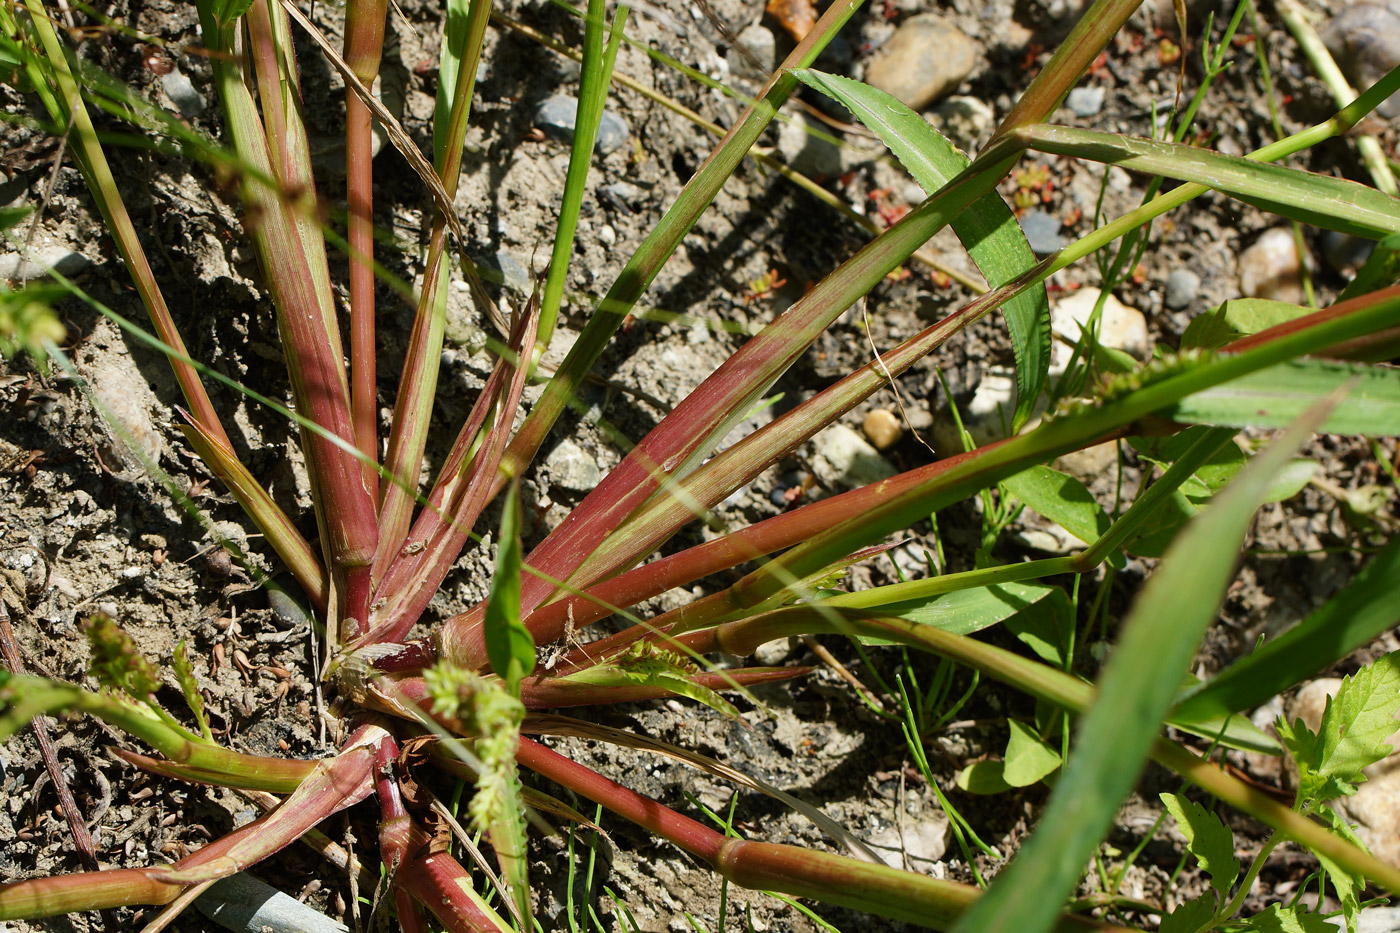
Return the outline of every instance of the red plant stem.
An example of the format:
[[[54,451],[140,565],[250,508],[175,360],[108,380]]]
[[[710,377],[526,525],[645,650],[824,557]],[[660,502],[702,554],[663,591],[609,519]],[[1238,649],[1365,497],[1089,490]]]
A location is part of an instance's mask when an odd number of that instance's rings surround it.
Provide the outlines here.
[[[162,905],[170,903],[184,891],[184,885],[162,882],[151,876],[151,869],[119,869],[42,877],[0,886],[0,920],[24,920],[44,918],[75,912],[133,905]]]
[[[446,852],[430,854],[411,863],[401,874],[400,885],[435,916],[452,933],[502,933],[511,929],[508,924],[476,895],[469,873]]]
[[[346,154],[349,266],[350,343],[352,411],[356,446],[373,462],[378,462],[375,323],[375,284],[373,268],[372,163],[372,118],[368,108],[351,87],[346,89]],[[344,60],[366,88],[371,88],[379,70],[383,46],[387,0],[350,0],[346,9]],[[377,500],[377,473],[365,463],[367,487]]]
[[[528,710],[537,710],[576,706],[608,704],[675,696],[675,692],[664,687],[640,684],[606,685],[572,682],[549,676],[536,676],[521,681],[522,701]],[[805,666],[780,668],[748,668],[693,674],[689,679],[696,684],[711,690],[727,690],[783,681],[806,675],[813,669]]]
[[[711,865],[725,878],[744,887],[787,893],[937,928],[949,926],[981,894],[976,888],[805,848],[729,838],[649,798],[635,792],[522,735],[517,752],[518,763],[637,824]],[[1065,917],[1059,927],[1064,930],[1110,929],[1083,918]]]
[[[408,859],[410,840],[412,833],[412,821],[404,805],[395,773],[399,747],[393,736],[386,736],[376,749],[374,769],[375,787],[381,813],[379,835],[381,858],[391,878]]]
[[[90,872],[98,869],[95,846],[85,820],[74,799],[60,764],[45,722],[42,717],[36,716],[30,722],[48,775],[57,795],[81,862]],[[0,597],[0,651],[10,672],[17,675],[26,673],[15,639],[8,610]]]

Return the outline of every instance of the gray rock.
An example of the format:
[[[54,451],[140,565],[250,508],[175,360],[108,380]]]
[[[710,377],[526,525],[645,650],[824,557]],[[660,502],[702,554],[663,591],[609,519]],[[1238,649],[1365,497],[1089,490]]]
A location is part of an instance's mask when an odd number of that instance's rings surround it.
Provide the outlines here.
[[[1106,94],[1105,88],[1101,86],[1079,87],[1072,90],[1068,96],[1066,103],[1072,112],[1078,117],[1087,118],[1097,115],[1102,109]]]
[[[1376,3],[1362,2],[1348,7],[1330,21],[1321,34],[1324,42],[1351,83],[1359,90],[1368,88],[1400,63],[1400,4],[1388,6]],[[1379,105],[1377,112],[1388,118],[1400,117],[1400,91]]]
[[[738,48],[731,48],[727,54],[726,59],[732,72],[740,76],[756,79],[765,78],[774,70],[776,59],[776,40],[773,32],[766,27],[759,24],[754,24],[747,27],[736,36]]]
[[[868,65],[865,72],[865,81],[897,98],[914,110],[919,110],[954,91],[971,72],[976,60],[976,48],[972,40],[939,14],[929,13],[915,16],[903,23],[882,47],[880,56]]]
[[[826,140],[811,135],[808,131],[811,125],[804,115],[797,114],[780,127],[777,147],[787,164],[795,170],[810,177],[818,179],[838,175],[841,169],[841,153],[839,148]]]
[[[528,295],[532,289],[532,283],[530,274],[508,251],[500,250],[493,256],[495,264],[502,274],[502,282],[505,287],[523,295]]]
[[[896,470],[875,448],[855,431],[842,424],[836,424],[817,435],[814,441],[815,452],[812,461],[812,468],[819,480],[827,487],[835,490],[859,487],[893,476]]]
[[[571,492],[584,493],[591,491],[600,481],[602,474],[595,460],[578,445],[566,439],[554,448],[545,460],[544,467],[552,486]]]
[[[1193,270],[1182,268],[1172,270],[1167,279],[1165,290],[1165,305],[1172,310],[1183,310],[1194,300],[1199,290],[1201,283],[1200,277]]]
[[[236,933],[348,933],[347,927],[247,873],[241,872],[218,881],[195,900],[195,906],[205,917]]]
[[[91,260],[79,252],[57,245],[36,248],[30,251],[27,260],[18,253],[0,254],[0,278],[21,281],[31,281],[45,276],[51,270],[68,277],[79,275],[92,265]]]
[[[782,665],[794,652],[798,639],[794,637],[789,637],[768,642],[760,646],[754,651],[753,658],[758,665],[773,667]]]
[[[631,213],[644,202],[645,192],[638,186],[629,182],[621,181],[599,187],[599,194],[603,200],[625,213]]]
[[[955,145],[966,152],[975,152],[989,136],[995,124],[995,114],[990,105],[979,98],[959,95],[948,98],[938,103],[929,114],[930,122]]]
[[[192,118],[203,112],[207,106],[206,99],[194,86],[189,77],[179,70],[174,69],[161,77],[161,85],[166,94],[185,118]]]
[[[1239,255],[1239,269],[1241,290],[1246,297],[1264,298],[1299,304],[1304,298],[1301,280],[1302,267],[1292,231],[1289,227],[1275,227],[1266,231]]]
[[[1321,241],[1323,258],[1332,269],[1345,277],[1351,278],[1366,263],[1374,249],[1375,242],[1336,231],[1324,231]]]
[[[576,96],[559,94],[547,98],[538,105],[535,118],[537,126],[547,134],[565,142],[572,142],[577,119],[578,103]],[[630,136],[630,127],[622,117],[612,110],[604,110],[595,144],[595,151],[605,154],[622,146]]]
[[[1039,256],[1045,256],[1055,252],[1064,246],[1065,240],[1060,232],[1062,224],[1059,219],[1043,211],[1037,210],[1029,210],[1020,219],[1021,227],[1033,252]]]

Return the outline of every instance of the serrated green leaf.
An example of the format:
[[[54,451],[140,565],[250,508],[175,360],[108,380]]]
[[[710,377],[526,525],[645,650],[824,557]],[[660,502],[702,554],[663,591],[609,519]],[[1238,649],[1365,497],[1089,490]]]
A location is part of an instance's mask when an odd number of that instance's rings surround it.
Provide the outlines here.
[[[516,481],[509,486],[503,513],[496,565],[484,616],[483,633],[488,659],[496,673],[502,676],[511,695],[519,697],[520,681],[532,671],[535,665],[535,645],[529,632],[522,623],[520,616],[521,583],[520,579],[522,559],[519,531],[520,521],[519,486]]]
[[[1004,793],[1013,789],[1003,776],[1004,762],[985,759],[967,766],[957,774],[956,783],[959,788],[969,793],[980,795],[992,795]]]
[[[1091,544],[1110,527],[1111,521],[1082,482],[1047,466],[1038,465],[1006,479],[1002,484],[1029,508],[1059,525],[1087,544]]]
[[[970,161],[924,119],[890,94],[848,78],[805,69],[791,72],[796,78],[843,104],[886,145],[926,193],[932,195],[965,168]],[[973,260],[994,288],[1005,284],[1035,264],[1035,258],[1018,223],[1001,197],[993,192],[975,201],[950,224]],[[1002,307],[1012,340],[1015,357],[1018,397],[1012,424],[1013,433],[1028,421],[1048,373],[1051,337],[1049,308],[1044,284],[1038,284]]]
[[[1356,793],[1356,784],[1365,780],[1362,769],[1388,756],[1394,750],[1384,740],[1397,730],[1394,715],[1400,705],[1400,652],[1393,652],[1376,660],[1344,681],[1335,696],[1329,699],[1316,735],[1299,720],[1290,727],[1285,723],[1279,734],[1294,756],[1299,772],[1299,796],[1304,800],[1321,801]]]
[[[1216,350],[1241,337],[1255,334],[1281,323],[1312,313],[1312,309],[1285,302],[1255,298],[1241,298],[1225,302],[1215,309],[1200,314],[1191,321],[1183,333],[1180,345],[1182,349],[1194,348]]]
[[[1355,933],[1361,908],[1360,894],[1366,886],[1366,879],[1362,876],[1344,869],[1331,859],[1320,853],[1315,853],[1326,872],[1341,904],[1348,933]],[[1334,831],[1364,851],[1369,851],[1356,834],[1353,828],[1337,811],[1330,807],[1323,807],[1318,810]]]
[[[1197,803],[1173,792],[1158,795],[1177,822],[1191,852],[1198,860],[1202,868],[1210,877],[1212,886],[1219,895],[1220,903],[1224,903],[1239,874],[1239,863],[1234,854],[1234,840],[1231,832],[1217,816]]]
[[[1008,583],[972,588],[931,596],[884,600],[880,599],[882,592],[894,596],[917,590],[917,585],[926,581],[916,581],[911,584],[898,584],[843,595],[824,601],[830,605],[877,609],[881,614],[897,616],[919,624],[932,626],[958,634],[972,634],[1008,619],[1056,591],[1056,587],[1040,584]],[[860,635],[861,643],[873,645],[894,644],[891,640]]]
[[[1320,430],[1333,433],[1375,436],[1400,434],[1400,370],[1379,366],[1306,358],[1271,367],[1191,396],[1162,411],[1162,415],[1185,423],[1240,427],[1281,427],[1293,422],[1305,410],[1344,386],[1352,386],[1343,399],[1335,406]]]
[[[1273,904],[1263,912],[1242,921],[1245,928],[1262,933],[1337,933],[1337,929],[1330,921],[1319,914],[1308,911],[1301,906],[1285,907],[1280,904]]]
[[[1040,738],[1038,734],[1027,725],[1016,720],[1009,720],[1010,736],[1006,750],[1002,775],[1007,784],[1013,787],[1025,787],[1038,782],[1057,769],[1061,763],[1061,756]]]
[[[1396,537],[1377,553],[1341,592],[1292,628],[1235,663],[1201,687],[1188,690],[1176,711],[1177,715],[1194,718],[1240,711],[1254,707],[1343,657],[1400,622],[1400,601],[1395,598],[1394,581],[1400,578],[1400,537]]]
[[[204,701],[188,655],[187,639],[181,638],[173,654],[172,665],[174,673],[184,699],[205,739],[212,742],[213,738],[205,713]]]
[[[1179,904],[1167,915],[1162,920],[1158,933],[1198,933],[1213,919],[1216,907],[1216,898],[1213,893],[1207,892],[1197,897]]]

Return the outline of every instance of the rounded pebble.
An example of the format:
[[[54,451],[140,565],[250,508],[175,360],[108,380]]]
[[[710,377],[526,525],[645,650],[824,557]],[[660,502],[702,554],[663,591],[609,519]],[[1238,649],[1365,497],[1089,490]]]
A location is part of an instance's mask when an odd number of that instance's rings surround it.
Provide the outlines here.
[[[578,101],[574,96],[561,94],[548,97],[538,105],[535,117],[536,125],[547,134],[564,142],[572,142],[577,119]],[[622,146],[630,136],[630,127],[622,117],[612,110],[604,110],[601,119],[595,144],[595,151],[606,154]]]
[[[1332,53],[1342,71],[1358,90],[1369,87],[1400,64],[1400,8],[1362,1],[1349,7],[1332,19],[1322,33],[1323,42]],[[1377,112],[1388,118],[1400,117],[1400,91],[1378,105]]]
[[[1045,256],[1060,250],[1064,245],[1064,238],[1060,232],[1062,224],[1058,218],[1041,210],[1029,210],[1020,219],[1021,228],[1032,250],[1037,256]]]
[[[1078,117],[1087,118],[1097,115],[1101,110],[1105,101],[1106,91],[1102,86],[1076,88],[1069,93],[1066,103],[1072,112]]]
[[[898,416],[886,409],[873,409],[866,416],[862,425],[864,433],[878,450],[884,451],[895,445],[902,438],[904,431]]]
[[[1169,309],[1178,311],[1187,308],[1197,295],[1201,284],[1201,279],[1195,272],[1189,269],[1181,268],[1172,271],[1168,277],[1166,282],[1164,302]]]
[[[1250,246],[1241,253],[1239,259],[1240,286],[1244,296],[1276,300],[1297,304],[1304,298],[1301,280],[1302,268],[1291,228],[1275,227],[1266,231]]]
[[[882,47],[880,56],[868,65],[865,72],[865,82],[897,98],[914,110],[919,110],[955,90],[971,72],[976,60],[975,45],[965,34],[937,13],[915,15],[903,23]]]

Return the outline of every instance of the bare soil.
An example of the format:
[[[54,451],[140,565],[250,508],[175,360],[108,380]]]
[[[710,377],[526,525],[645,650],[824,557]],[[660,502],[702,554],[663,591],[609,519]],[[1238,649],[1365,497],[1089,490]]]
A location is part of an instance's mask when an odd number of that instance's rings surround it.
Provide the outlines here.
[[[0,363],[0,583],[27,665],[46,676],[83,681],[88,655],[78,626],[92,611],[108,612],[157,660],[187,640],[218,738],[243,752],[310,758],[334,747],[317,723],[310,627],[296,609],[255,585],[127,447],[156,460],[170,481],[271,572],[277,566],[262,542],[243,533],[238,508],[198,463],[172,422],[179,394],[164,362],[77,300],[67,302],[68,350],[93,393],[58,372],[44,377],[23,360]],[[558,427],[606,472],[623,455],[601,424],[637,440],[744,339],[865,242],[867,235],[779,177],[747,161],[651,288],[646,303],[688,318],[632,321],[600,364],[608,383],[585,388],[586,413]],[[880,719],[802,643],[778,659],[819,668],[811,677],[758,691],[737,721],[676,701],[581,712],[716,756],[801,797],[919,871],[970,882],[974,871],[946,833],[946,816],[913,765],[898,725]],[[193,356],[273,395],[287,392],[275,327],[233,204],[208,170],[148,149],[113,149],[114,170]],[[536,103],[575,84],[578,67],[512,32],[489,32],[458,205],[478,261],[504,271],[503,300],[520,302],[518,272],[543,265],[567,161],[567,146],[531,133]],[[88,718],[53,722],[60,756],[107,868],[172,860],[254,816],[255,806],[235,793],[142,775],[106,752],[129,741]],[[1314,488],[1263,512],[1224,615],[1204,647],[1198,670],[1207,674],[1307,612],[1349,579],[1368,540],[1325,493]],[[662,107],[623,89],[610,102],[631,126],[629,143],[596,160],[568,286],[579,296],[601,293],[710,149],[711,139]],[[885,0],[861,11],[818,67],[858,75],[874,49],[908,16],[937,8],[977,43],[978,63],[960,90],[1003,115],[1073,19],[1066,3]],[[1190,316],[1239,293],[1237,255],[1274,219],[1212,194],[1158,224],[1140,268],[1115,294],[1146,315],[1154,341],[1173,347]],[[707,870],[630,826],[606,819],[591,901],[609,929],[622,902],[644,930],[687,930],[686,912],[713,930],[724,892]],[[875,290],[868,312],[842,318],[775,388],[782,400],[750,420],[750,428],[870,360],[870,341],[887,348],[973,296],[916,266]],[[1003,854],[1013,851],[1045,798],[1044,787],[985,799],[964,794],[951,783],[959,766],[1004,749],[1007,715],[1033,716],[1028,700],[984,686],[931,749],[941,787],[980,837]],[[113,16],[170,44],[162,51],[120,35],[99,34],[81,53],[164,107],[173,107],[157,71],[173,64],[212,102],[191,124],[216,136],[220,124],[190,5],[120,0]],[[30,733],[0,751],[0,879],[79,869]],[[1153,102],[1170,105],[1178,75],[1158,50],[1175,29],[1143,10],[1090,81],[1107,91],[1102,111],[1086,120],[1062,109],[1057,120],[1146,134]],[[1013,363],[1000,319],[987,319],[899,378],[899,396],[917,433],[932,440],[950,399],[966,406],[984,376]],[[41,236],[90,258],[81,286],[117,312],[143,322],[140,304],[73,166],[62,165],[45,209]],[[210,386],[244,460],[314,537],[295,434],[282,420],[229,390]],[[419,145],[429,145],[439,9],[411,1],[395,11],[382,87]],[[1246,152],[1274,139],[1253,47],[1242,44],[1202,107],[1201,125],[1225,151]],[[668,804],[695,813],[685,794],[722,813],[733,790],[670,761],[593,743],[559,741],[569,754]],[[628,32],[642,43],[752,91],[728,66],[730,42],[695,6],[666,1],[635,14]],[[413,281],[419,224],[432,205],[395,151],[378,156],[377,221],[409,246],[380,257],[403,280]],[[825,185],[865,214],[907,207],[908,180],[855,132]],[[434,435],[451,435],[490,367],[465,290],[459,293]],[[294,846],[253,872],[355,927],[348,879],[309,850]],[[1287,36],[1271,23],[1264,44],[1288,132],[1328,116],[1333,108]],[[1102,169],[1052,157],[1031,157],[1052,179],[1037,207],[1066,221],[1066,236],[1089,230]],[[57,153],[53,140],[13,124],[4,131],[5,197],[39,203]],[[653,61],[636,48],[623,48],[617,69],[727,127],[740,106]],[[726,502],[720,514],[732,526],[778,513],[810,467],[811,446]],[[752,838],[830,846],[810,822],[747,792],[735,806],[735,828]],[[1160,828],[1124,882],[1124,896],[1160,903],[1181,849],[1173,831]],[[1369,444],[1322,436],[1308,450],[1334,485],[1346,490],[1378,479]],[[566,929],[563,836],[537,840],[533,868],[545,929]],[[314,52],[301,50],[311,129],[327,141],[339,133],[340,82]],[[391,402],[413,309],[381,289],[381,392]],[[431,608],[435,617],[462,610],[485,593],[490,554],[477,550],[463,557]],[[1127,852],[1152,831],[1168,776],[1153,772],[1125,810],[1111,844]],[[949,569],[968,569],[979,541],[979,506],[969,502],[938,516]],[[728,891],[729,921],[750,908],[754,929],[814,931],[813,922],[761,893]],[[525,484],[537,542],[580,497],[539,473]],[[507,4],[506,10],[539,30],[577,44],[580,21],[545,2]],[[150,909],[10,925],[11,930],[136,929]],[[1108,582],[1109,625],[1121,618],[1148,566],[1136,560],[1111,580],[1085,579],[1080,601]],[[754,1],[721,0],[713,13],[732,35],[756,22],[775,28],[780,56],[790,42]],[[1311,870],[1305,859],[1280,849],[1256,894],[1260,905]],[[876,651],[872,671],[846,644],[828,646],[864,682],[890,681],[905,659]],[[1306,156],[1307,167],[1359,177],[1352,147],[1338,140]],[[1200,292],[1183,311],[1165,309],[1164,282],[1179,267],[1200,275]],[[363,807],[324,826],[333,839],[373,840],[372,813]],[[1110,217],[1139,202],[1146,179],[1127,176],[1108,186],[1104,209]],[[910,432],[884,456],[900,470],[928,462],[930,451]],[[1114,469],[1088,461],[1072,464],[1110,504],[1121,480]],[[1014,533],[1046,526],[1028,515],[995,545],[999,560],[1037,556]],[[898,567],[916,568],[933,537],[924,522],[895,553]],[[853,587],[894,581],[889,558],[855,568]],[[1052,296],[1099,281],[1091,264],[1057,275]],[[870,919],[818,905],[814,913],[843,930],[870,929]],[[1319,261],[1314,279],[1323,304],[1345,284],[1340,272]],[[342,205],[343,183],[328,167],[320,189],[333,214]],[[900,409],[888,391],[844,419],[857,430],[870,408]],[[577,299],[566,308],[565,345],[590,310]],[[316,19],[335,39],[341,13],[318,3]],[[1186,51],[1188,94],[1200,76],[1196,42]],[[949,238],[934,240],[950,264],[966,266]],[[1129,455],[1120,486],[1135,490],[1140,469]],[[1237,838],[1246,852],[1260,829],[1241,820]],[[203,930],[208,922],[191,911],[174,929]],[[911,672],[926,680],[936,662],[914,657]],[[0,89],[7,111],[27,106],[9,89]],[[1174,891],[1190,897],[1198,882],[1187,872]],[[104,423],[109,412],[129,427],[123,439]],[[654,611],[691,597],[682,592],[655,600]],[[674,547],[712,534],[697,524]],[[1000,862],[979,855],[976,868],[990,874]],[[1317,231],[1305,231],[1314,256],[1323,254]]]

